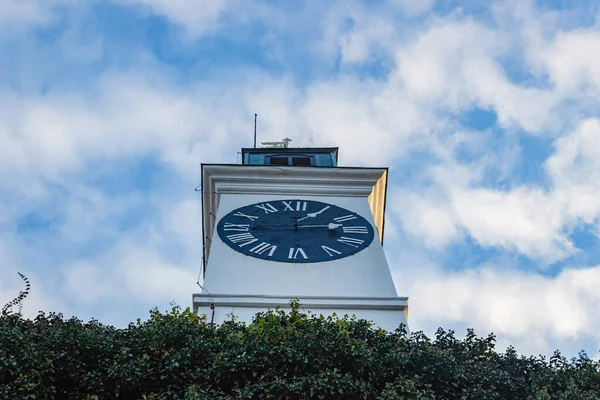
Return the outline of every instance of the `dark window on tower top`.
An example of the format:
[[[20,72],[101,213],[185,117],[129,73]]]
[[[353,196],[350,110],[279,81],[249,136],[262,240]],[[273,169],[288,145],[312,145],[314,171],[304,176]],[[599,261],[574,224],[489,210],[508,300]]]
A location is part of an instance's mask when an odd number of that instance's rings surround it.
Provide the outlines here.
[[[272,165],[289,165],[289,161],[287,156],[285,157],[270,157],[269,160],[269,164]]]
[[[305,166],[309,166],[314,165],[314,159],[312,156],[298,155],[279,155],[275,156],[268,156],[266,159],[266,163],[270,165],[282,165]]]
[[[293,157],[291,158],[292,162],[292,165],[299,166],[310,166],[311,164],[311,158],[309,157]]]

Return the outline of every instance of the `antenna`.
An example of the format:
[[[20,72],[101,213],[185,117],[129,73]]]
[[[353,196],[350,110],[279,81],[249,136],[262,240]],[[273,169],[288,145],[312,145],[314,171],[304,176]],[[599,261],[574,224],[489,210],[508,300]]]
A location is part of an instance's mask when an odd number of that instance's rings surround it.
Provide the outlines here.
[[[257,132],[256,128],[257,124],[257,114],[255,113],[254,130],[254,148],[256,148],[256,144]]]

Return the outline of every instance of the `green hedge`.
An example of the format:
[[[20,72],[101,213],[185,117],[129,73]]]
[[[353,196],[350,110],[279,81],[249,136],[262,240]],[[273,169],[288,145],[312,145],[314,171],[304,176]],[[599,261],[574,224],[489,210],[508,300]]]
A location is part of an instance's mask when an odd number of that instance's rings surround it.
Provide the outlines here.
[[[93,321],[85,323],[77,319],[65,319],[59,314],[41,314],[34,320],[26,320],[17,315],[0,316],[0,398],[7,399],[304,399],[600,399],[600,365],[582,353],[577,359],[567,360],[558,353],[549,359],[518,356],[512,347],[502,354],[494,350],[494,335],[479,338],[470,330],[464,340],[455,339],[453,332],[439,329],[434,340],[419,332],[406,336],[401,328],[392,334],[372,328],[368,322],[349,318],[329,318],[303,314],[294,301],[290,314],[277,310],[258,314],[250,325],[233,320],[215,328],[189,311],[176,307],[164,314],[154,309],[148,320],[130,324],[127,329],[118,329]]]

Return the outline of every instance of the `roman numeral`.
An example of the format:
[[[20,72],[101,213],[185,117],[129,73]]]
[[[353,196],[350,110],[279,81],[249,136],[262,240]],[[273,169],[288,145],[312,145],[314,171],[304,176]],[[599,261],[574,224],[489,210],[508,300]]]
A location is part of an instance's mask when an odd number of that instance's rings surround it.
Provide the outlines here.
[[[237,212],[233,215],[239,217],[245,217],[253,221],[259,217],[257,216],[247,215],[243,213],[239,212]]]
[[[249,250],[250,252],[258,254],[262,254],[268,251],[269,253],[267,254],[270,258],[274,253],[277,247],[278,246],[274,245],[264,242],[262,242]]]
[[[300,253],[304,259],[308,259],[307,255],[306,254],[302,248],[290,248],[289,250],[288,259],[296,259]]]
[[[324,245],[322,245],[321,248],[331,257],[335,256],[333,255],[336,254],[338,255],[343,254],[339,251]]]
[[[342,236],[338,239],[337,240],[338,242],[346,244],[353,247],[357,248],[364,243],[364,240],[363,240],[352,238]]]
[[[358,234],[367,234],[368,232],[368,230],[366,226],[357,226],[345,227],[344,225],[343,229],[343,233]]]
[[[249,224],[234,224],[225,222],[223,230],[226,231],[238,231],[247,232],[249,229]]]
[[[242,247],[255,242],[259,240],[255,238],[249,233],[241,233],[239,234],[228,235],[227,238],[233,243],[239,243],[239,247]]]
[[[334,222],[335,221],[339,223],[339,222],[343,222],[355,219],[358,218],[354,215],[350,214],[340,217],[334,218]]]
[[[285,202],[287,201],[282,201],[282,202],[285,206],[284,212],[289,210],[292,211],[306,211],[307,207],[307,202],[305,201],[296,201],[295,208],[293,206],[294,201]]]
[[[276,208],[269,203],[265,203],[263,204],[259,204],[254,206],[261,209],[266,212],[264,213],[266,214],[278,211]]]

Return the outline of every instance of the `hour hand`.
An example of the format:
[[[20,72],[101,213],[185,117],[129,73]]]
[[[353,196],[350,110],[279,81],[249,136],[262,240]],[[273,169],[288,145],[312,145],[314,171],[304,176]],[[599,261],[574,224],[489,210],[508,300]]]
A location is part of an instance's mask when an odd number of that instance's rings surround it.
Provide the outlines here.
[[[308,214],[304,217],[297,220],[298,222],[308,218],[312,218],[316,217],[317,213],[316,212],[314,213],[310,213]]]
[[[319,211],[311,213],[309,213],[304,217],[297,220],[298,222],[308,218],[313,218],[320,214],[329,208],[331,207],[329,206],[327,206],[325,207]]]

